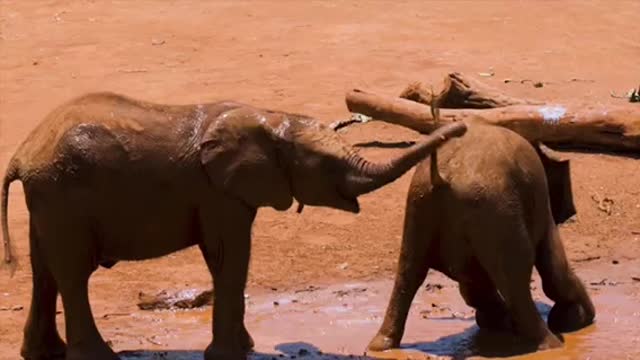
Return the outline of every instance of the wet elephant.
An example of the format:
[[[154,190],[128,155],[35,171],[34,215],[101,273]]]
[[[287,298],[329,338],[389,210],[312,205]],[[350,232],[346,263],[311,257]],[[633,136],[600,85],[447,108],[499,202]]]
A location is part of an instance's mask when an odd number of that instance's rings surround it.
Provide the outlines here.
[[[446,142],[430,159],[423,160],[417,167],[408,192],[401,249],[394,286],[383,323],[367,348],[377,351],[398,347],[402,339],[409,308],[417,290],[425,279],[429,269],[437,270],[459,283],[460,292],[466,303],[476,309],[476,322],[480,328],[514,331],[537,348],[544,349],[561,346],[561,342],[549,329],[559,332],[579,329],[591,323],[595,316],[594,307],[584,286],[570,267],[556,226],[575,214],[570,180],[569,163],[541,144],[532,144],[511,130],[489,125],[469,123],[466,136]],[[534,265],[541,276],[544,293],[555,303],[548,317],[548,327],[537,311],[529,287]]]
[[[373,163],[366,160],[329,128],[306,116],[262,109],[234,102],[173,106],[149,103],[112,93],[93,93],[71,100],[52,111],[24,141],[9,163],[2,188],[2,220],[6,263],[12,262],[7,219],[8,188],[13,180],[22,180],[30,219],[30,246],[33,275],[33,296],[21,354],[27,359],[39,360],[57,357],[69,360],[112,360],[118,358],[99,334],[92,316],[87,291],[89,276],[100,266],[111,267],[117,262],[155,258],[194,245],[199,246],[215,282],[213,329],[214,338],[205,351],[205,359],[242,358],[254,345],[244,325],[244,295],[250,252],[251,229],[258,208],[268,206],[280,210],[288,210],[294,198],[301,204],[330,207],[356,213],[360,210],[357,197],[394,181],[449,138],[461,136],[467,129],[462,123],[444,127],[411,149],[385,163]],[[62,296],[66,326],[66,344],[60,339],[55,324],[56,300],[58,293]]]

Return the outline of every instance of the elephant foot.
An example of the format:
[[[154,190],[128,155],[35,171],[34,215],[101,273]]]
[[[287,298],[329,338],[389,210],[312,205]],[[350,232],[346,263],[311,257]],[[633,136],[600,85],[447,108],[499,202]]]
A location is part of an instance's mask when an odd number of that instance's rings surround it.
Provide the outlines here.
[[[30,337],[26,336],[20,353],[25,360],[61,360],[65,358],[67,347],[63,340],[56,334],[49,339],[43,340],[31,340]]]
[[[400,343],[400,340],[395,340],[390,337],[383,334],[378,333],[369,343],[367,349],[371,351],[384,351],[399,347]]]
[[[560,304],[556,303],[552,308],[548,316],[548,325],[551,330],[555,332],[570,332],[578,330],[593,323],[595,313],[592,306],[584,306],[579,303]]]
[[[204,360],[246,360],[249,350],[239,349],[240,348],[234,349],[222,348],[222,347],[211,344],[206,349],[204,353]]]
[[[252,351],[255,345],[254,341],[244,325],[243,325],[232,343],[223,343],[222,341],[218,341],[209,345],[205,351],[204,358],[208,360],[246,359],[248,353]]]
[[[504,332],[512,332],[514,329],[513,323],[509,314],[505,311],[477,310],[475,316],[476,322],[479,328],[491,331]]]
[[[72,347],[68,347],[66,356],[65,360],[120,360],[117,354],[104,342],[92,344],[80,344]]]
[[[563,347],[563,342],[556,336],[552,333],[548,332],[544,339],[539,343],[538,348],[539,351],[548,350],[559,348]]]
[[[243,325],[237,340],[238,346],[243,350],[247,352],[252,351],[255,345],[254,341],[253,339],[244,325]]]

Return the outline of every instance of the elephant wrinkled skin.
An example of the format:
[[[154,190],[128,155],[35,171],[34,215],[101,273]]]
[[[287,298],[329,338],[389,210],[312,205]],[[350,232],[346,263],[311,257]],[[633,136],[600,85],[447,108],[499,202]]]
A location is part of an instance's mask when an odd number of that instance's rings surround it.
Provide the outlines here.
[[[569,266],[556,224],[563,222],[575,214],[571,190],[568,160],[563,160],[542,144],[531,144],[511,130],[494,126],[468,123],[468,130],[465,136],[450,141],[438,149],[434,162],[434,155],[418,164],[408,192],[402,243],[394,286],[383,323],[367,348],[377,351],[398,347],[402,338],[409,309],[417,290],[425,279],[429,269],[437,270],[459,283],[460,292],[467,304],[476,309],[476,322],[480,328],[513,331],[538,350],[562,346],[561,342],[549,329],[556,332],[577,330],[591,323],[595,316],[595,310],[585,288]],[[537,311],[529,287],[534,264],[541,277],[544,293],[555,303],[548,317],[548,327]]]
[[[462,122],[441,128],[421,143],[386,163],[378,164],[367,161],[330,129],[309,117],[262,109],[234,102],[174,106],[154,104],[111,93],[94,93],[77,98],[57,108],[27,137],[9,163],[2,187],[2,221],[6,264],[12,264],[7,215],[9,184],[16,179],[22,181],[30,217],[30,244],[33,285],[32,301],[21,353],[26,359],[112,360],[118,357],[102,339],[94,322],[87,293],[88,279],[98,266],[110,267],[119,261],[155,258],[194,245],[199,246],[215,282],[213,326],[214,339],[205,351],[205,359],[243,358],[254,344],[244,325],[244,295],[250,252],[251,228],[258,208],[264,206],[286,211],[295,199],[301,204],[329,207],[357,213],[359,209],[357,197],[394,181],[449,138],[464,135],[466,127]],[[59,291],[63,298],[67,344],[61,340],[55,325],[56,300]]]

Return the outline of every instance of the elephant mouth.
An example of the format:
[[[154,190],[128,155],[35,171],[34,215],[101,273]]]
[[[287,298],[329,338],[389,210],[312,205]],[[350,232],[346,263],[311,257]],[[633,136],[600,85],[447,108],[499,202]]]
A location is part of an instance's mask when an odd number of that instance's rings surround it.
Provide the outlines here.
[[[355,198],[351,199],[345,199],[346,201],[349,205],[345,210],[352,213],[357,214],[360,212],[360,206],[358,200]]]
[[[338,189],[335,190],[338,196],[333,198],[333,201],[329,202],[304,202],[297,198],[296,199],[298,205],[296,211],[300,215],[304,209],[305,205],[325,206],[345,211],[356,214],[360,212],[360,206],[357,197],[348,196]]]
[[[337,206],[341,209],[348,212],[354,213],[356,214],[360,212],[360,206],[357,197],[348,196],[338,189],[338,194],[340,198],[341,202],[340,206]]]

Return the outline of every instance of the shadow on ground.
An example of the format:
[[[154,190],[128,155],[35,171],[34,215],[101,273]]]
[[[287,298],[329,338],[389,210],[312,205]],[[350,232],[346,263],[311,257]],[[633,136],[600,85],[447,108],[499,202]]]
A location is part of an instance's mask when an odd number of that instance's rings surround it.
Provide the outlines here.
[[[282,343],[275,347],[276,352],[272,353],[256,352],[253,353],[247,358],[253,360],[290,359],[326,360],[331,359],[335,360],[358,359],[376,359],[371,357],[340,354],[324,353],[314,345],[303,342]],[[167,351],[125,351],[118,354],[122,360],[203,360],[203,351],[177,350],[169,350]]]
[[[537,346],[524,341],[520,338],[510,333],[503,333],[491,332],[479,329],[475,324],[459,333],[442,337],[434,341],[426,342],[407,343],[402,345],[402,349],[409,350],[416,350],[424,353],[448,357],[455,359],[464,359],[475,356],[490,357],[508,357],[526,354],[537,351]],[[542,302],[536,302],[537,309],[545,321],[552,306]],[[469,320],[475,322],[473,318]]]

